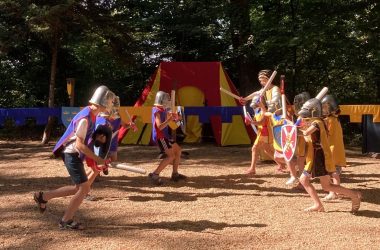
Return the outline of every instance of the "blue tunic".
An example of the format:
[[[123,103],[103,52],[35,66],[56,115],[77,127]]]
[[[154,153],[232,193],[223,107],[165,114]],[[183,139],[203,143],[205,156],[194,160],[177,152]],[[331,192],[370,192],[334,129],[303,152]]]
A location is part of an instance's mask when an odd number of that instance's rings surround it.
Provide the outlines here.
[[[62,137],[60,139],[55,146],[53,150],[53,152],[56,157],[60,157],[62,152],[64,149],[64,145],[73,135],[74,137],[76,126],[77,128],[77,123],[83,118],[87,120],[88,126],[84,143],[88,145],[89,138],[90,138],[94,130],[94,123],[92,122],[91,115],[91,110],[88,106],[83,109],[76,115],[74,117],[70,123]],[[81,152],[81,157],[83,160],[84,156]]]

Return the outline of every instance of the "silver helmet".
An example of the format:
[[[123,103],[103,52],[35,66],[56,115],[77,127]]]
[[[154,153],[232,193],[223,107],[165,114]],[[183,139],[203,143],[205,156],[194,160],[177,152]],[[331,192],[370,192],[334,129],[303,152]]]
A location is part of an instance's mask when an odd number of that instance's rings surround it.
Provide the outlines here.
[[[303,105],[301,109],[297,114],[303,118],[314,118],[321,117],[322,115],[322,106],[321,101],[315,98],[314,98],[307,100]]]
[[[112,91],[108,89],[109,88],[103,85],[96,89],[93,95],[89,101],[89,103],[97,105],[102,106],[108,109],[112,107],[112,100],[114,99],[115,95]]]
[[[334,97],[331,95],[327,95],[321,100],[322,104],[322,112],[324,116],[327,116],[332,114],[333,113],[337,112],[339,110],[339,106],[336,101]]]
[[[162,106],[166,107],[170,107],[170,95],[167,93],[162,91],[158,91],[156,94],[154,105]]]
[[[253,109],[255,109],[259,107],[260,99],[260,95],[254,95],[252,101],[251,99],[250,107]]]
[[[294,97],[294,103],[293,101],[294,109],[294,110],[296,114],[301,110],[302,106],[305,102],[311,98],[309,93],[307,92],[302,92]]]

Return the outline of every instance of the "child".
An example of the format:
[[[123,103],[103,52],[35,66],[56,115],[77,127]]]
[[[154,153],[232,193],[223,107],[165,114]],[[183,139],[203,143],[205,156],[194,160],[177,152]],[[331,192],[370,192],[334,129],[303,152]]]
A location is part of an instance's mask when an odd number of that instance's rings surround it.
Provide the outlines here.
[[[281,108],[281,95],[280,88],[277,86],[270,83],[270,85],[266,91],[265,90],[264,96],[267,108],[269,112],[273,113],[280,108]],[[261,70],[258,74],[258,78],[260,85],[264,88],[267,84],[272,74],[272,70],[264,69],[266,70]]]
[[[310,178],[319,178],[323,189],[326,191],[330,191],[346,195],[352,199],[352,207],[351,211],[353,214],[357,213],[360,207],[361,199],[361,194],[346,188],[331,183],[330,176],[335,171],[335,167],[333,163],[330,148],[328,143],[327,134],[323,120],[320,118],[322,114],[322,107],[321,103],[316,97],[305,102],[299,114],[302,117],[304,124],[308,124],[303,129],[303,133],[308,144],[308,149],[306,155],[306,163],[305,168],[300,178],[301,183],[314,201],[314,205],[305,209],[305,211],[316,212],[324,212],[324,208],[320,200],[314,187],[310,182]]]
[[[117,158],[118,138],[118,133],[121,125],[122,126],[127,127],[129,126],[135,133],[137,130],[137,128],[135,124],[131,121],[127,124],[123,123],[119,114],[120,104],[120,100],[118,96],[115,96],[115,98],[113,101],[113,105],[111,111],[102,113],[97,117],[96,121],[96,125],[106,125],[110,127],[112,131],[112,136],[111,143],[108,155],[111,159],[111,161],[117,161],[118,157]]]
[[[336,167],[336,171],[332,175],[332,180],[335,185],[340,185],[340,175],[342,171],[342,167],[346,167],[346,161],[344,145],[342,128],[340,122],[338,118],[340,111],[339,107],[334,97],[330,95],[326,95],[322,100],[322,112],[324,117],[325,124],[327,128],[327,134],[330,147],[334,163]],[[337,194],[333,192],[329,192],[322,200],[326,201],[333,200],[338,198]]]
[[[158,91],[156,95],[154,106],[152,110],[152,138],[154,142],[158,145],[161,151],[164,151],[167,156],[166,158],[162,159],[159,165],[154,172],[148,174],[149,178],[154,185],[162,185],[163,183],[159,175],[164,168],[169,164],[173,164],[173,168],[171,178],[171,180],[176,182],[180,180],[185,180],[187,177],[184,175],[178,173],[178,169],[180,161],[181,155],[181,149],[179,145],[173,141],[169,140],[169,136],[167,132],[168,128],[167,127],[170,121],[174,121],[179,117],[174,113],[169,113],[165,110],[171,105],[169,94],[162,91]]]
[[[305,163],[306,143],[302,133],[298,133],[296,151],[297,163],[298,169],[298,173],[300,176],[303,172]],[[294,114],[297,116],[303,105],[306,101],[310,99],[310,94],[307,92],[302,92],[294,97],[294,103],[293,101],[294,109]],[[303,185],[302,187],[301,183],[299,187],[303,189]]]
[[[53,151],[56,157],[61,156],[70,175],[74,185],[70,186],[66,186],[50,191],[34,193],[34,199],[41,213],[46,210],[46,203],[53,198],[62,197],[73,195],[65,212],[59,223],[59,229],[84,229],[83,225],[73,220],[74,215],[81,204],[86,194],[89,192],[91,183],[89,179],[95,178],[96,172],[88,178],[84,169],[83,160],[85,156],[93,159],[100,165],[105,165],[105,160],[95,155],[88,147],[88,142],[94,130],[95,119],[98,114],[105,111],[111,105],[114,94],[105,86],[99,86],[89,101],[90,105],[81,110],[73,119],[64,134],[56,145]]]
[[[260,97],[257,95],[253,98],[250,106],[254,109],[254,119],[253,123],[250,119],[245,119],[245,122],[247,125],[254,124],[258,126],[257,130],[258,130],[257,136],[255,141],[252,147],[251,152],[252,152],[251,165],[245,172],[248,175],[256,175],[256,169],[255,169],[259,151],[262,148],[266,154],[273,158],[274,154],[274,149],[272,143],[271,145],[272,140],[270,138],[270,134],[269,122],[268,118],[264,116],[266,109],[263,100],[259,100]],[[281,169],[281,163],[276,162],[280,168],[277,169]]]
[[[281,113],[279,116],[275,113],[266,112],[265,115],[268,116],[270,121],[273,133],[273,137],[274,157],[275,161],[284,164],[286,164],[289,170],[290,174],[290,178],[287,180],[286,185],[288,185],[292,186],[297,184],[298,183],[297,172],[295,168],[296,162],[295,160],[287,161],[285,161],[285,159],[283,155],[281,144],[281,128],[284,124],[288,123],[289,124],[292,122],[288,120],[281,117]]]

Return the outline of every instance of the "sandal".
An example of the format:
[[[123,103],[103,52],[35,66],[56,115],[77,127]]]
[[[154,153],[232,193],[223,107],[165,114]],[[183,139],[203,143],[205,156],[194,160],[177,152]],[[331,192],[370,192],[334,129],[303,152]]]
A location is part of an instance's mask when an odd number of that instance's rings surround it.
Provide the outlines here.
[[[352,206],[351,213],[355,215],[358,211],[360,207],[362,196],[360,192],[358,192],[356,197],[352,199]]]
[[[70,220],[66,222],[65,222],[61,220],[59,223],[59,229],[63,230],[67,229],[76,230],[82,230],[86,228],[80,223],[76,222],[71,219],[72,220]]]
[[[43,199],[43,193],[44,192],[40,191],[37,196],[37,193],[34,193],[34,197],[33,197],[35,202],[37,203],[40,213],[44,213],[46,209],[46,204],[48,202]],[[44,207],[43,207],[40,205],[44,205]]]

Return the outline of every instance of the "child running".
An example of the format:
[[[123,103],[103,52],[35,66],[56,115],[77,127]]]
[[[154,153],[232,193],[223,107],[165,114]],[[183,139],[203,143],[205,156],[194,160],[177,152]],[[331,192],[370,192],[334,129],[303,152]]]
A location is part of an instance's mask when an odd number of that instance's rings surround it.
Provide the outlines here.
[[[181,157],[181,147],[175,142],[169,139],[168,128],[169,122],[181,119],[176,113],[171,112],[167,112],[166,108],[169,108],[171,104],[170,97],[168,93],[162,91],[158,91],[156,95],[154,106],[152,110],[152,138],[155,143],[159,146],[160,150],[165,152],[166,158],[162,159],[158,167],[151,173],[150,172],[148,176],[151,181],[154,185],[162,185],[163,183],[159,175],[164,168],[169,164],[173,164],[173,168],[171,178],[172,181],[177,182],[180,180],[184,180],[188,177],[179,173],[178,174],[178,169]]]
[[[252,147],[251,152],[252,156],[251,157],[251,164],[249,168],[244,172],[248,175],[256,175],[256,165],[258,157],[259,151],[261,149],[263,149],[265,153],[273,159],[274,159],[274,150],[272,142],[272,136],[270,136],[269,119],[264,115],[266,111],[266,106],[265,108],[263,97],[260,101],[260,96],[257,95],[253,98],[250,106],[253,108],[254,112],[253,120],[249,119],[245,119],[245,123],[248,125],[252,124],[257,125],[257,132],[256,139]],[[280,163],[276,162],[280,169],[282,168]]]
[[[89,140],[94,130],[94,126],[96,117],[100,112],[104,112],[107,108],[111,106],[114,95],[106,86],[99,86],[89,101],[90,105],[81,110],[72,120],[66,131],[56,145],[53,151],[56,157],[61,156],[64,161],[65,165],[74,185],[66,186],[53,190],[34,193],[34,199],[41,213],[46,210],[46,203],[53,198],[63,197],[73,195],[65,212],[59,223],[59,229],[84,229],[83,225],[73,220],[74,214],[77,211],[83,200],[90,190],[91,182],[87,176],[85,171],[83,162],[84,156],[91,158],[100,165],[105,165],[105,160],[95,155],[88,147]],[[92,179],[97,174],[95,173],[89,177]]]
[[[340,176],[342,172],[342,167],[346,167],[346,161],[342,128],[338,116],[340,112],[339,106],[335,99],[332,95],[326,95],[322,100],[322,109],[324,120],[327,130],[327,134],[330,147],[333,159],[336,170],[332,175],[332,180],[335,185],[341,185]],[[338,194],[333,192],[329,192],[322,200],[327,201],[338,199]]]
[[[310,207],[305,209],[304,211],[313,212],[325,212],[323,205],[320,200],[314,187],[310,182],[311,178],[319,178],[322,186],[323,190],[343,194],[351,198],[352,204],[351,213],[356,214],[360,208],[361,198],[361,193],[331,183],[330,175],[335,172],[336,169],[332,160],[332,156],[328,142],[327,134],[323,120],[321,119],[322,113],[322,107],[321,103],[316,97],[305,102],[299,114],[302,118],[303,126],[302,130],[308,145],[306,156],[306,163],[305,168],[300,178],[300,182],[313,200],[314,204]]]

